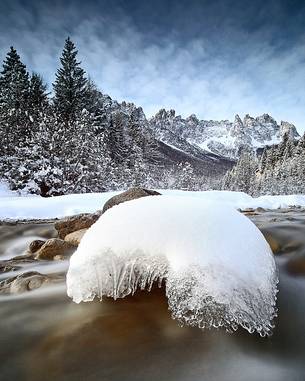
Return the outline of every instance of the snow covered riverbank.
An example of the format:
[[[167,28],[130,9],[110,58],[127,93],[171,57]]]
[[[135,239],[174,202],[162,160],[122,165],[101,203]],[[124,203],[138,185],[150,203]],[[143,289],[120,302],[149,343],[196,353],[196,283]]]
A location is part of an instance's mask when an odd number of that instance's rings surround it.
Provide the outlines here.
[[[62,196],[47,198],[43,198],[39,196],[19,196],[14,192],[9,191],[5,186],[0,186],[0,220],[46,219],[60,218],[81,213],[93,212],[102,208],[104,203],[110,198],[121,192],[90,193],[82,194],[73,194]],[[196,197],[208,200],[242,209],[261,207],[267,209],[274,209],[292,207],[305,207],[305,195],[265,196],[254,198],[242,192],[216,191],[207,191],[195,192],[176,190],[159,190],[161,194],[174,196],[183,198],[188,197]]]

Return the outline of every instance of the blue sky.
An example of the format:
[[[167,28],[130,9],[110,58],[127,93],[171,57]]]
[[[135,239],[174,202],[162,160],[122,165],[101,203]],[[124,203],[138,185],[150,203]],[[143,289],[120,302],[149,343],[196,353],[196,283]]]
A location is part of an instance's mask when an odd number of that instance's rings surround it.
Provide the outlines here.
[[[64,40],[69,34],[77,45],[82,66],[103,91],[119,101],[125,100],[134,102],[142,107],[149,117],[163,107],[176,109],[176,113],[186,116],[193,113],[204,119],[233,119],[235,113],[257,115],[268,112],[279,121],[286,120],[294,123],[301,133],[305,130],[305,1],[281,0],[266,1],[234,0],[145,1],[131,0],[104,1],[55,0],[51,1],[1,0],[0,5],[0,59],[4,58],[11,44],[16,47],[29,70],[40,72],[51,88]]]

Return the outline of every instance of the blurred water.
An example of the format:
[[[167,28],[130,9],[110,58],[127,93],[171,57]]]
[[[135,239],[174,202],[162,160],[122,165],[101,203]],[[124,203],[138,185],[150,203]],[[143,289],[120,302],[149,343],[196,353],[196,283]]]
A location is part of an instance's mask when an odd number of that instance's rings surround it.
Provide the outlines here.
[[[195,328],[181,328],[169,315],[164,290],[154,289],[151,293],[143,292],[116,302],[111,300],[75,305],[66,295],[64,281],[18,296],[0,296],[0,380],[56,380],[60,381],[91,380],[188,381],[265,381],[305,381],[305,276],[296,277],[287,273],[285,263],[292,255],[304,255],[305,239],[305,219],[301,210],[288,213],[272,212],[251,217],[265,231],[270,231],[279,239],[282,255],[276,258],[280,274],[280,280],[278,300],[279,314],[273,336],[263,339],[257,335],[251,335],[241,329],[231,335],[221,331],[201,331]],[[0,251],[30,231],[31,235],[40,237],[51,234],[52,226],[24,226],[0,227]],[[67,268],[68,262],[45,262],[34,269],[43,273],[64,272]]]

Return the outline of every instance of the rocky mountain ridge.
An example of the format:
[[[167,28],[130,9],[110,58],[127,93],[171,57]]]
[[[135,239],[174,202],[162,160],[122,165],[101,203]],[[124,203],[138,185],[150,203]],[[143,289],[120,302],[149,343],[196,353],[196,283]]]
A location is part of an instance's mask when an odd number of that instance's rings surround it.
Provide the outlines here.
[[[165,138],[160,135],[159,130],[155,128],[147,118],[142,108],[132,103],[124,101],[120,103],[109,96],[100,93],[98,96],[97,111],[102,117],[103,123],[107,137],[107,144],[113,160],[121,159],[127,160],[133,152],[132,146],[136,146],[134,150],[137,157],[139,152],[143,152],[145,160],[166,168],[181,163],[189,163],[202,175],[216,177],[223,174],[232,167],[234,161],[205,150],[187,141],[168,129],[164,133]]]
[[[191,145],[193,149],[198,149],[228,158],[235,159],[239,157],[242,150],[246,149],[254,151],[267,145],[280,144],[285,133],[295,139],[299,138],[299,134],[293,124],[283,121],[279,124],[270,115],[266,114],[253,118],[248,114],[242,119],[237,114],[233,122],[226,120],[219,121],[209,120],[200,120],[193,114],[185,119],[176,114],[174,110],[169,110],[161,109],[155,116],[149,119],[150,128],[154,131],[159,140],[178,149],[186,150],[188,152],[191,150],[189,146]]]

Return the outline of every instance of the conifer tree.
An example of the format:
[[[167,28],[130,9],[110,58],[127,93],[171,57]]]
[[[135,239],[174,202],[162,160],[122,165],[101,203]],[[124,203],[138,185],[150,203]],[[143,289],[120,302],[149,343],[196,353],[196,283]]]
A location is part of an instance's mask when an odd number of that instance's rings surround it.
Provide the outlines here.
[[[126,117],[123,113],[118,111],[111,115],[110,125],[107,132],[108,132],[107,137],[109,150],[111,154],[111,157],[114,162],[119,165],[124,165],[126,164],[125,160],[128,155],[128,147],[130,139],[126,131]]]
[[[61,120],[67,125],[76,121],[78,116],[80,115],[84,107],[86,96],[86,88],[87,80],[85,76],[85,71],[80,67],[80,63],[77,59],[77,54],[78,52],[74,44],[69,37],[66,40],[62,55],[60,59],[61,67],[57,70],[55,83],[53,84],[54,94],[54,104],[56,111],[60,116]]]
[[[16,147],[22,144],[26,139],[29,133],[29,127],[30,121],[28,111],[29,89],[29,76],[25,65],[21,62],[20,57],[15,49],[11,47],[3,63],[3,69],[0,75],[0,128],[1,150],[0,155],[13,155]]]
[[[235,166],[226,175],[223,181],[222,188],[235,191],[242,191],[251,194],[255,193],[256,173],[257,167],[257,161],[253,154],[245,150],[241,155]]]
[[[36,121],[43,112],[48,105],[48,100],[47,85],[43,81],[42,77],[38,73],[33,73],[30,80],[29,93],[29,110],[30,116],[32,120]]]

